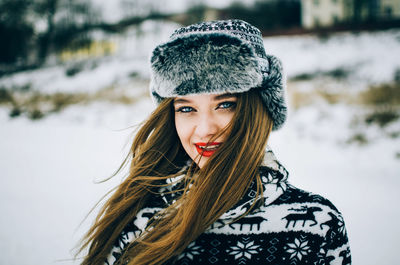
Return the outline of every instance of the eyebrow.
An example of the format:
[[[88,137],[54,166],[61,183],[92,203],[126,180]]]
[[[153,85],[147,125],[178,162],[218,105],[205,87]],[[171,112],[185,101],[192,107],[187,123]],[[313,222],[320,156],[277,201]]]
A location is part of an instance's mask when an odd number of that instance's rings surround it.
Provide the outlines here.
[[[184,99],[180,98],[176,99],[176,97],[173,102],[173,104],[184,103],[188,103],[191,101]]]
[[[218,95],[214,97],[214,99],[215,101],[223,99],[232,98],[237,98],[237,96],[233,94],[228,93],[226,94]]]
[[[234,98],[238,97],[234,94],[226,93],[228,94],[217,95],[211,99],[214,101],[217,101],[229,98]],[[192,101],[182,98],[175,98],[173,103],[175,104],[182,103],[189,103]]]

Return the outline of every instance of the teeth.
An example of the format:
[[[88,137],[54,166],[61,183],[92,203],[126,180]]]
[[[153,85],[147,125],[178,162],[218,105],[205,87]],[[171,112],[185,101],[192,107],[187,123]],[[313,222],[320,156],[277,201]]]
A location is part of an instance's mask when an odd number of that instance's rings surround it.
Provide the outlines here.
[[[207,147],[205,146],[199,146],[201,149],[206,150],[214,150],[218,148],[220,146],[218,145],[212,145],[208,146]]]

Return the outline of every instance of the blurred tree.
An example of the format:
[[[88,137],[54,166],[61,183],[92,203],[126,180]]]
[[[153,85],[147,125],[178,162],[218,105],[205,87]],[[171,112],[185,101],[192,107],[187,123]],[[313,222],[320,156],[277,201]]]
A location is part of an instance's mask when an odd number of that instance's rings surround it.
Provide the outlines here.
[[[184,23],[187,25],[188,25],[202,21],[203,21],[207,10],[207,6],[203,4],[198,4],[200,5],[194,5],[192,6],[186,11],[187,15],[186,19]]]
[[[226,10],[225,16],[232,18],[237,18],[245,20],[263,30],[273,30],[294,27],[300,26],[301,18],[300,1],[296,0],[271,0],[265,1],[257,0],[253,6],[247,7],[239,2],[232,3]]]
[[[32,38],[34,31],[32,24],[27,19],[27,13],[28,15],[31,0],[2,0],[0,3],[0,35],[2,40],[0,43],[0,63],[6,64],[15,63],[24,64],[27,59],[28,50],[31,38]]]
[[[188,7],[190,8],[193,7],[198,6],[202,6],[206,5],[204,0],[187,0],[186,2]]]
[[[89,2],[84,0],[35,0],[31,1],[27,0],[0,0],[0,35],[2,40],[0,43],[0,63],[9,65],[13,65],[16,67],[2,67],[0,74],[4,73],[4,69],[12,69],[9,71],[15,71],[28,65],[39,65],[43,63],[51,52],[55,52],[63,49],[68,46],[74,45],[79,46],[90,44],[90,39],[88,32],[94,24],[99,23],[100,19],[98,12],[94,11]]]
[[[39,49],[38,58],[42,63],[51,52],[58,51],[68,46],[74,45],[78,48],[91,42],[86,32],[90,26],[99,21],[99,15],[91,7],[90,2],[81,0],[65,0],[61,1],[57,0],[35,0],[34,8],[36,13],[41,15],[41,19],[45,21],[46,26],[43,32],[39,33],[38,38]]]
[[[147,0],[121,0],[120,4],[122,8],[124,15],[125,18],[136,17],[145,17],[155,13],[161,13],[163,7],[161,2],[156,0],[151,1]]]
[[[53,40],[53,37],[55,29],[55,15],[56,13],[58,0],[44,0],[35,2],[35,10],[38,14],[42,14],[43,17],[46,21],[46,30],[40,34],[38,39],[39,45],[39,61],[43,61],[46,57]]]
[[[359,23],[364,21],[366,20],[371,21],[375,21],[377,17],[379,2],[378,0],[353,0],[353,20],[355,23]]]
[[[234,1],[225,11],[224,13],[224,17],[225,19],[232,18],[236,18],[241,19],[247,21],[251,23],[253,13],[251,9],[247,7],[242,3],[238,1]],[[252,21],[253,23],[255,22],[253,21]]]

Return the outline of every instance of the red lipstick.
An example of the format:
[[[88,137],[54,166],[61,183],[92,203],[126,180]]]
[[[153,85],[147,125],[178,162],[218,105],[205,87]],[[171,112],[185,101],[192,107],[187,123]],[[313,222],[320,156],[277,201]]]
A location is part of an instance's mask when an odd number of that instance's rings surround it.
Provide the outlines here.
[[[206,157],[210,157],[218,148],[221,144],[221,142],[212,142],[208,143],[198,142],[200,143],[195,143],[196,148],[198,153],[203,156]]]

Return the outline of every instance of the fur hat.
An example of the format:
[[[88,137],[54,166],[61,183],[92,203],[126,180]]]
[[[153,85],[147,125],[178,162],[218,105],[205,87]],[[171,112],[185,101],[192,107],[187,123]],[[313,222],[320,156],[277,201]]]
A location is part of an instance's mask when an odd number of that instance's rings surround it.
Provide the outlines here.
[[[257,28],[242,20],[223,20],[219,21],[203,22],[178,29],[172,34],[169,41],[156,47],[153,51],[151,59],[151,74],[150,91],[153,98],[158,104],[165,98],[204,93],[211,94],[247,92],[251,89],[257,89],[274,123],[273,129],[276,130],[280,128],[286,119],[287,111],[284,93],[285,82],[283,78],[281,63],[276,57],[266,54],[261,33]]]

